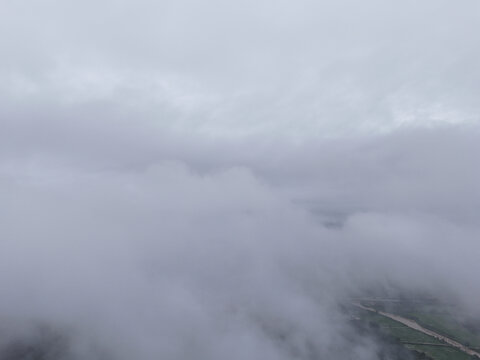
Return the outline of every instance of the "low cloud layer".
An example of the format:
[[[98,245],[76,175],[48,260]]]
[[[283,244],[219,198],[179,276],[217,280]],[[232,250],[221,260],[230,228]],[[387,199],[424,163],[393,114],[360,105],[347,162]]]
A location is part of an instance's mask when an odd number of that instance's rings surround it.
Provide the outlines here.
[[[263,163],[275,155],[265,153],[253,161],[239,155],[237,163],[225,164],[226,146],[218,156],[211,154],[208,168],[188,164],[195,156],[185,160],[152,162],[141,167],[132,167],[130,161],[117,169],[102,169],[62,163],[53,158],[3,161],[2,174],[1,286],[3,290],[0,310],[3,321],[28,330],[35,324],[46,324],[71,335],[77,357],[150,358],[247,358],[322,358],[334,355],[370,359],[375,353],[375,345],[353,333],[337,305],[368,288],[393,286],[440,296],[453,295],[473,312],[480,289],[476,280],[479,226],[474,213],[480,204],[476,189],[480,175],[473,155],[478,152],[478,130],[416,131],[349,142],[332,142],[298,147],[283,154],[281,164]],[[285,148],[272,147],[271,151],[285,152]],[[446,152],[445,135],[451,141]]]
[[[458,302],[471,317],[480,315],[476,302],[480,293],[478,282],[480,184],[480,131],[478,121],[479,47],[472,35],[479,32],[479,2],[411,1],[396,4],[370,0],[366,2],[260,1],[238,3],[178,1],[86,1],[79,3],[51,0],[1,3],[0,44],[6,53],[0,60],[0,360],[22,357],[27,348],[48,359],[333,359],[377,359],[378,343],[352,328],[341,305],[371,289],[425,293]]]

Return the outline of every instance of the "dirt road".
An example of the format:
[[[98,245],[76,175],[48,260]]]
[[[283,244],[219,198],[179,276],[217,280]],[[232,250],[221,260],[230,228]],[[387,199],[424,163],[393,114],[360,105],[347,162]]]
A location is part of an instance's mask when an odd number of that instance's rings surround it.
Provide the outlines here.
[[[410,319],[405,318],[397,315],[377,310],[373,308],[367,307],[359,303],[352,303],[356,306],[365,310],[376,313],[389,318],[405,325],[413,329],[438,339],[470,355],[474,355],[480,357],[480,353],[474,350],[469,348],[462,344],[452,339],[425,328],[420,325],[416,322]]]

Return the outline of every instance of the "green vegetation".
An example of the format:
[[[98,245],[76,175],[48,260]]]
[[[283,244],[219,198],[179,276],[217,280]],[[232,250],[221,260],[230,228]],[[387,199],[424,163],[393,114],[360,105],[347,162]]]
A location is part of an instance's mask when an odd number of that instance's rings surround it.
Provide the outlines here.
[[[473,334],[469,331],[451,316],[446,314],[438,314],[430,313],[415,312],[411,313],[408,313],[404,316],[415,320],[421,325],[425,327],[447,336],[459,342],[468,346],[477,348],[480,347],[480,339],[478,335]]]
[[[415,343],[444,344],[442,341],[418,331],[410,328],[398,322],[378,314],[366,311],[361,311],[359,314],[361,319],[372,327],[378,327],[379,330],[386,335],[394,338],[401,343],[406,343],[410,342]],[[449,347],[415,344],[404,344],[405,347],[409,349],[417,352],[435,360],[469,360],[472,358],[467,354],[454,348]]]
[[[471,348],[480,348],[480,340],[479,327],[475,328],[458,320],[459,316],[453,316],[452,314],[458,315],[459,311],[450,305],[445,304],[428,302],[424,303],[418,301],[412,302],[407,300],[394,303],[385,304],[381,302],[371,302],[366,305],[376,309],[399,315],[406,318],[412,319],[424,327],[451,338]]]
[[[362,319],[372,322],[376,324],[385,332],[402,342],[423,342],[427,343],[444,344],[440,340],[412,329],[398,322],[378,314],[373,313],[365,311],[362,315]]]
[[[423,345],[414,345],[406,344],[405,346],[410,349],[416,351],[420,353],[424,353],[428,356],[436,360],[469,360],[472,358],[467,354],[454,348],[448,347],[438,347]]]

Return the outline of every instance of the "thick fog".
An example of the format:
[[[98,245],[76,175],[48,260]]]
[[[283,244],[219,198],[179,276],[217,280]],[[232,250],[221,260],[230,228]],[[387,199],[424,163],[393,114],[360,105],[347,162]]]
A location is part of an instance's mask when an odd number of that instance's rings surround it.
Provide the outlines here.
[[[0,1],[0,310],[0,359],[23,359],[22,349],[33,348],[38,359],[377,359],[378,343],[351,327],[341,305],[373,289],[426,294],[458,303],[472,316],[479,316],[480,194],[480,107],[477,96],[480,91],[480,3],[476,1],[294,1],[112,1]]]

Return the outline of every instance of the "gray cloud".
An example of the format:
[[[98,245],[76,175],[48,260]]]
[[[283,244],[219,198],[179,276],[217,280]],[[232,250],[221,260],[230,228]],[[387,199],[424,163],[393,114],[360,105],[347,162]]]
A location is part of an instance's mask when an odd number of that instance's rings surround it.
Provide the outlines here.
[[[398,288],[454,297],[470,311],[477,314],[475,300],[480,292],[476,279],[479,227],[480,191],[478,108],[478,47],[472,34],[478,33],[479,2],[467,1],[454,5],[446,1],[394,4],[371,0],[364,2],[265,1],[226,2],[161,1],[71,2],[53,1],[2,2],[0,42],[5,54],[0,60],[0,289],[0,345],[2,357],[21,351],[23,342],[48,344],[51,357],[114,359],[261,358],[265,359],[376,358],[377,344],[353,330],[338,305],[367,288]]]
[[[374,356],[375,346],[366,340],[351,341],[347,324],[335,304],[365,287],[395,284],[415,291],[454,294],[473,311],[479,290],[476,282],[478,225],[475,216],[479,201],[476,189],[479,174],[475,166],[478,133],[452,129],[448,134],[443,130],[417,131],[380,137],[283,148],[277,145],[269,149],[279,151],[281,162],[265,165],[274,155],[266,152],[253,160],[223,146],[221,155],[214,151],[202,153],[209,159],[209,167],[196,166],[197,155],[178,154],[182,161],[159,161],[131,168],[131,161],[109,170],[84,160],[60,167],[52,154],[42,160],[30,157],[2,162],[2,184],[1,283],[4,290],[1,317],[11,321],[47,323],[73,333],[79,356],[99,348],[114,357],[218,358],[223,356],[285,358],[296,354],[301,358],[330,356],[341,348],[346,349],[345,359],[357,351],[367,358]],[[327,215],[340,222],[336,228],[322,225]],[[107,152],[105,161],[121,162]],[[142,148],[133,153],[143,160]],[[225,152],[231,154],[231,163],[226,163]],[[450,143],[447,148],[443,137],[448,136]],[[240,150],[251,151],[245,144]]]

